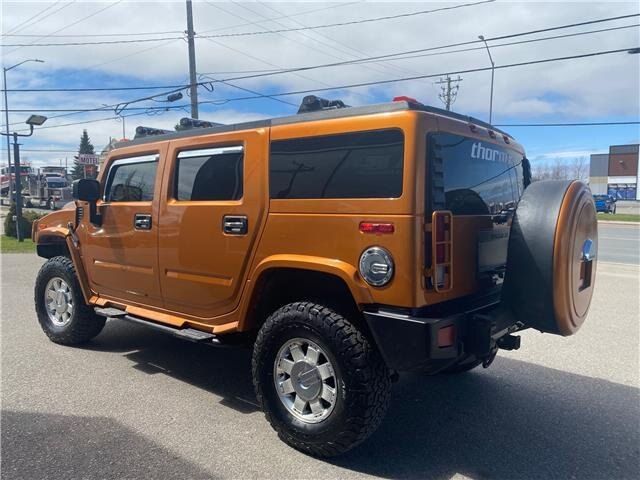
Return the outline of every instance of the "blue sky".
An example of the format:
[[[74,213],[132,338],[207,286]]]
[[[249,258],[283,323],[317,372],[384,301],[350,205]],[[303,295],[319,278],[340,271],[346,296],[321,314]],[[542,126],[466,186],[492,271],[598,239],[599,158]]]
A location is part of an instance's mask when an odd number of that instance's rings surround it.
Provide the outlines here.
[[[244,75],[231,73],[329,63],[474,40],[481,34],[487,38],[614,16],[640,13],[637,2],[605,3],[571,2],[495,2],[437,12],[331,28],[196,40],[198,74],[210,73],[219,79]],[[527,123],[637,121],[639,117],[640,55],[618,54],[496,70],[493,124]],[[2,62],[5,68],[28,58],[43,58],[44,64],[28,63],[7,73],[9,88],[78,88],[185,84],[188,77],[185,42],[181,38],[159,42],[81,46],[35,46],[2,48]],[[55,2],[3,2],[2,45],[12,44],[175,37],[185,28],[184,2],[89,2],[66,0]],[[257,32],[353,21],[455,6],[465,2],[354,2],[340,3],[228,2],[194,1],[194,28],[199,35]],[[46,126],[24,142],[23,155],[35,165],[54,164],[73,155],[84,127],[98,149],[112,137],[122,138],[122,123],[115,120],[113,110],[61,116],[43,110],[95,108],[149,95],[152,91],[115,91],[111,92],[9,92],[10,109],[28,109],[32,112],[11,112],[10,124],[17,129],[30,113],[41,112],[51,117]],[[233,81],[238,86],[267,94],[488,67],[487,51],[480,49],[463,52],[438,51],[437,55],[321,69]],[[617,27],[621,29],[501,47],[510,40],[489,41],[496,65],[640,46],[640,16],[516,38],[524,40]],[[586,127],[504,127],[523,144],[533,162],[586,157],[591,153],[606,152],[611,144],[637,143],[640,139],[639,125]],[[218,102],[200,106],[201,118],[227,123],[295,113],[296,107],[268,99],[223,102],[249,93],[217,83],[213,92],[199,88],[199,101]],[[341,98],[351,105],[379,103],[398,95],[410,95],[429,105],[441,106],[434,78],[320,93],[327,98]],[[488,121],[490,71],[464,74],[454,110]],[[126,136],[131,137],[137,124],[169,128],[188,112],[179,110],[149,116],[145,113],[126,119]],[[147,100],[130,106],[157,107],[166,104]],[[303,95],[280,97],[298,106]],[[130,34],[126,36],[66,37],[62,35],[98,35]],[[141,112],[125,109],[124,115]],[[174,104],[188,104],[188,97]],[[92,123],[65,126],[79,121]],[[0,161],[7,161],[4,149]]]

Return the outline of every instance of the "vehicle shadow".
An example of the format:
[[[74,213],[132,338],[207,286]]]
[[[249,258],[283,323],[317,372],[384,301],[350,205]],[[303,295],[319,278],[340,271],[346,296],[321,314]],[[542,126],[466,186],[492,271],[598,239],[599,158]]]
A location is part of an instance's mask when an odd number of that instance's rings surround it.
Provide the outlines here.
[[[0,474],[3,480],[16,479],[34,479],[127,478],[186,478],[201,479],[212,478],[209,473],[133,431],[111,418],[12,411],[1,411],[2,433],[1,451],[2,459]]]
[[[628,479],[640,477],[640,391],[635,388],[509,359],[498,357],[491,369],[473,371],[462,375],[426,377],[418,374],[406,375],[394,389],[389,412],[379,430],[360,447],[331,462],[336,465],[365,473],[389,478],[446,479],[457,473],[476,479],[564,479],[569,478],[592,479]]]
[[[219,402],[241,413],[251,413],[261,410],[255,398],[251,377],[251,350],[247,348],[215,347],[190,342],[175,338],[170,335],[122,320],[110,320],[98,337],[82,348],[86,349],[117,352],[121,353],[133,363],[133,368],[148,374],[164,374],[211,392],[224,398]]]
[[[327,461],[337,466],[363,473],[387,478],[448,479],[457,473],[476,479],[493,478],[505,479],[608,478],[638,478],[640,449],[640,390],[608,381],[565,372],[499,356],[489,370],[478,369],[466,374],[429,376],[405,373],[394,386],[390,408],[380,428],[366,442],[347,454]],[[251,353],[248,349],[214,348],[190,343],[120,321],[110,321],[104,331],[87,348],[123,353],[133,363],[133,368],[152,374],[165,374],[223,397],[221,403],[241,412],[255,412],[258,408],[251,383],[250,364]]]

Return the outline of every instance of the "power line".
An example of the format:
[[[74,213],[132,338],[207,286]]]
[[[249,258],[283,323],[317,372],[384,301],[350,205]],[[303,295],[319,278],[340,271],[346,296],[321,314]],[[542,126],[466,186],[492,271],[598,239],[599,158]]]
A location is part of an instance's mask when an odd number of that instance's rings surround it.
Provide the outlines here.
[[[499,47],[510,46],[544,41],[579,36],[590,34],[640,27],[640,24],[632,24],[623,26],[600,29],[553,36],[537,38],[525,40],[495,44],[490,45],[492,49]],[[399,56],[388,59],[387,61],[393,61],[402,60],[432,56],[446,55],[447,54],[481,50],[485,50],[485,46],[481,46],[475,47],[454,50],[450,50],[443,52],[436,52],[405,56]],[[367,61],[361,63],[367,63]]]
[[[329,24],[309,26],[289,28],[273,30],[267,30],[251,32],[238,32],[225,34],[207,35],[201,35],[200,38],[222,38],[227,37],[250,36],[299,31],[321,29],[346,26],[402,18],[439,12],[484,4],[488,3],[492,3],[496,0],[481,0],[481,1],[450,6],[434,9],[394,15],[349,21]]]
[[[42,88],[8,89],[7,92],[79,92],[145,90],[187,88],[188,84],[176,85],[141,86],[131,87],[89,87],[67,88]],[[332,67],[348,64],[358,64],[377,61],[378,57],[367,57],[343,62],[300,67],[220,72],[207,72],[200,75],[229,74],[274,74],[287,73],[300,69],[312,69]],[[613,31],[630,28],[638,28],[640,24],[628,25],[545,37],[496,44],[492,44],[491,48],[516,45],[535,42]],[[484,46],[424,54],[412,55],[416,50],[385,55],[386,61],[402,60],[434,55],[441,55],[485,49]],[[449,48],[460,44],[456,44],[431,47],[421,50],[432,50]],[[252,75],[230,78],[226,80],[234,80],[250,78],[256,78]],[[529,32],[508,35],[511,37],[527,35]],[[20,110],[12,109],[9,111],[35,111],[39,108]],[[48,111],[76,111],[71,109],[63,110],[55,110],[49,109]],[[238,53],[247,54],[238,50],[233,50]],[[462,43],[478,43],[476,41]],[[495,40],[491,37],[488,41]],[[552,27],[555,29],[563,27]]]
[[[449,48],[480,43],[483,40],[473,40],[444,45],[436,46],[389,54],[373,56],[357,60],[341,62],[337,62],[303,67],[297,67],[274,72],[266,72],[257,74],[226,78],[225,81],[230,81],[276,75],[285,73],[302,71],[320,68],[334,67],[349,64],[357,64],[364,61],[368,61],[384,59],[417,53],[432,51]],[[530,35],[532,34],[585,25],[616,20],[624,18],[638,17],[640,14],[629,15],[600,19],[577,23],[563,25],[541,29],[488,38],[485,38],[487,42],[504,39]]]
[[[431,78],[449,75],[455,75],[473,73],[491,70],[492,67],[477,68],[421,75],[416,76],[357,83],[326,88],[302,90],[270,94],[270,96],[281,96],[298,95],[323,91],[336,90],[402,82],[426,78]],[[604,51],[600,51],[577,55],[550,58],[509,64],[495,66],[495,69],[501,69],[561,61],[586,58],[625,52],[638,47],[629,47],[627,48]],[[226,102],[254,99],[261,97],[240,97],[238,98],[225,99]]]
[[[184,32],[179,30],[172,31],[144,32],[114,33],[86,34],[74,34],[52,35],[48,35],[49,38],[76,38],[107,37],[130,36],[164,35],[171,34],[180,34]],[[1,34],[5,37],[40,37],[42,34]]]
[[[320,25],[249,32],[240,32],[223,34],[203,35],[198,35],[197,38],[221,38],[262,35],[269,34],[290,32],[338,27],[382,21],[440,12],[494,2],[496,0],[482,0],[477,2],[456,5],[408,13],[365,19],[351,21]],[[184,37],[166,37],[160,38],[125,40],[86,42],[31,43],[29,44],[7,44],[1,46],[3,47],[40,47],[63,46],[80,46],[97,45],[118,44],[150,42],[179,39]]]
[[[21,30],[21,29],[26,28],[26,24],[30,22],[45,13],[49,10],[55,7],[62,0],[59,0],[39,11],[34,15],[28,18],[14,27],[7,30],[7,33],[1,35],[4,36],[9,36],[9,33]],[[37,21],[32,22],[37,24]]]
[[[360,1],[355,1],[339,4],[332,4],[327,6],[296,13],[289,14],[285,14],[275,17],[270,17],[269,20],[271,21],[275,20],[288,19],[294,17],[302,16],[317,12],[324,11],[331,9],[342,8],[348,6],[358,4],[363,2]],[[233,29],[246,26],[253,25],[255,22],[245,22],[247,23],[233,25],[225,27],[219,27],[214,29],[206,30],[199,33],[203,34],[213,32]]]
[[[493,67],[481,67],[479,68],[435,73],[416,76],[357,83],[312,89],[292,91],[241,97],[204,101],[199,102],[199,104],[215,104],[264,98],[279,97],[312,93],[324,91],[349,89],[375,85],[379,85],[403,82],[424,78],[428,78],[443,77],[449,75],[457,75],[487,71]],[[495,69],[502,69],[577,59],[581,59],[626,52],[636,47],[628,47],[628,48],[604,51],[592,52],[578,55],[558,57],[521,62],[495,66]],[[154,97],[146,97],[141,99],[127,101],[116,105],[116,107],[124,106],[146,100]],[[182,108],[189,105],[168,105],[161,110],[170,110]],[[85,113],[91,111],[98,111],[97,109],[80,111],[74,113]],[[104,110],[113,106],[103,106],[98,110]],[[130,115],[139,115],[144,114],[147,112],[143,112]],[[57,125],[42,128],[56,128]],[[154,110],[151,106],[147,111]],[[168,94],[173,92],[163,92]],[[77,122],[80,124],[86,122]],[[115,118],[114,116],[107,119]]]
[[[267,61],[261,58],[255,56],[237,48],[231,47],[218,40],[214,40],[209,38],[205,38],[206,40],[229,50],[236,52],[265,64],[281,68],[279,65]],[[226,13],[242,19],[247,20],[246,18],[236,13],[231,12],[206,0],[205,2],[215,8],[223,11]],[[330,85],[320,80],[296,73],[296,76],[303,79],[315,82],[321,85],[327,86]],[[319,52],[331,56],[336,57],[321,50],[313,47],[310,47]],[[277,33],[277,35],[289,41],[291,40],[282,33]],[[261,22],[252,22],[256,24]]]
[[[640,121],[620,121],[616,122],[585,122],[563,123],[542,123],[520,124],[496,124],[495,127],[507,127],[511,128],[516,127],[561,127],[584,126],[604,126],[627,125],[639,125]]]
[[[8,36],[10,33],[22,30],[25,28],[30,27],[45,19],[43,18],[35,19],[57,5],[61,1],[58,0],[35,15],[24,21],[8,31],[7,33],[1,36]],[[46,18],[49,18],[53,15],[74,3],[76,1],[73,0],[54,11],[49,14]],[[35,20],[32,23],[31,20]]]
[[[243,91],[254,94],[259,95],[264,95],[256,91],[227,82],[218,80],[205,74],[201,74],[200,77],[210,78],[212,80]],[[265,95],[266,98],[269,98],[278,102],[286,104],[291,106],[298,107],[298,105],[288,101],[277,98],[272,97],[268,95]]]
[[[31,44],[21,45],[16,48],[5,53],[6,56],[16,51],[25,46],[38,46],[37,41],[43,39],[48,38],[49,36],[60,32],[75,25],[95,16],[104,11],[115,6],[124,0],[118,0],[103,8],[92,13],[82,18],[62,27],[55,31],[41,37],[37,40]]]
[[[7,92],[79,92],[110,91],[148,90],[161,89],[185,88],[189,86],[187,83],[182,85],[169,85],[147,86],[123,87],[93,87],[71,88],[44,88],[22,89],[7,89]]]

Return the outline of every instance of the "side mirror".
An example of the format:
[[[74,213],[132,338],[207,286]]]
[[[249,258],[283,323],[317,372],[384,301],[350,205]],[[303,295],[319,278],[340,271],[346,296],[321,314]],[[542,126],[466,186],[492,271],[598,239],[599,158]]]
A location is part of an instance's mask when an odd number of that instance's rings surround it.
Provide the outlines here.
[[[97,180],[91,179],[80,179],[74,181],[72,185],[72,195],[75,200],[85,201],[89,203],[89,219],[91,223],[97,226],[102,226],[102,215],[97,212],[97,201],[100,197],[100,184]]]
[[[72,195],[74,199],[83,201],[92,202],[96,202],[100,197],[100,185],[98,181],[93,179],[80,179],[74,181],[72,185]]]

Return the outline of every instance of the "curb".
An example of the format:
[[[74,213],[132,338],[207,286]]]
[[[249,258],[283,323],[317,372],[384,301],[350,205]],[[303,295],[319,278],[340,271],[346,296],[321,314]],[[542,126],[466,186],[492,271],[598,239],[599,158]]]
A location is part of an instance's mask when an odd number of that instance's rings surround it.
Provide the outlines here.
[[[604,224],[604,225],[608,224],[619,225],[624,225],[632,227],[640,225],[640,222],[630,221],[602,220],[598,220],[598,224],[600,225]]]

